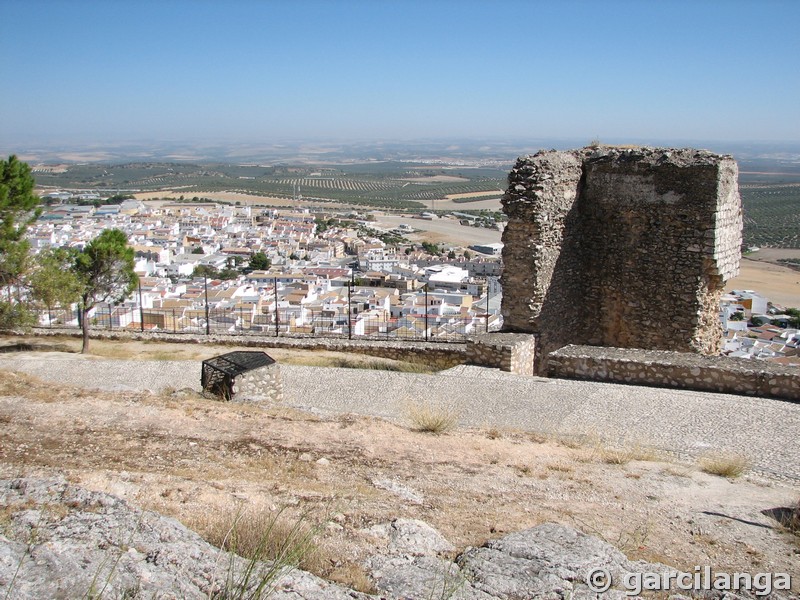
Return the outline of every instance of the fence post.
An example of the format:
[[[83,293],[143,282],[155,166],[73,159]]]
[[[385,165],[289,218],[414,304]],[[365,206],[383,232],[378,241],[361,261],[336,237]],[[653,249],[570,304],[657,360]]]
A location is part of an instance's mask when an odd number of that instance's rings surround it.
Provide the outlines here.
[[[429,328],[428,305],[428,288],[427,283],[424,288],[424,301],[425,307],[424,305],[425,314],[424,312],[425,318],[425,331],[424,333],[425,337],[425,341],[428,341],[429,331],[428,333]]]
[[[279,335],[279,316],[278,299],[277,276],[274,279],[274,288],[275,310],[275,336],[278,337]]]
[[[348,328],[348,339],[352,339],[352,289],[353,285],[352,276],[351,272],[351,281],[348,286],[348,314],[347,318]]]
[[[210,328],[209,311],[207,283],[207,277],[208,276],[204,275],[205,300],[205,308],[206,330],[206,335],[210,335]]]
[[[141,282],[139,279],[138,284],[139,305],[140,319],[140,331],[144,333],[143,303],[142,300],[142,295]]]

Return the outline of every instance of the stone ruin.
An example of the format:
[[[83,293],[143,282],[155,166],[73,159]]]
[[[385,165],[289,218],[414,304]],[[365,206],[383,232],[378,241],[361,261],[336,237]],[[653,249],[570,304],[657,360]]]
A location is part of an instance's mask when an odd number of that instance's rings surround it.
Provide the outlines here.
[[[502,313],[506,332],[535,334],[535,372],[545,373],[547,354],[569,344],[716,354],[721,350],[721,326],[718,318],[719,302],[725,282],[738,274],[742,237],[742,212],[737,181],[738,170],[734,158],[691,149],[666,149],[598,147],[571,151],[546,151],[520,158],[509,175],[509,185],[501,203],[509,220],[503,235]]]

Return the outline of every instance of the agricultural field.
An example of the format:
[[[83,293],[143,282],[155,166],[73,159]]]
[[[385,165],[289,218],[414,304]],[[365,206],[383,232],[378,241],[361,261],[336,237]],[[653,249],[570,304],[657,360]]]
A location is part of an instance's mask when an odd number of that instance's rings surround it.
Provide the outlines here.
[[[472,208],[498,208],[497,198],[506,185],[507,168],[453,166],[425,164],[402,161],[370,161],[359,163],[332,165],[197,164],[157,162],[133,162],[121,164],[90,163],[65,165],[55,169],[44,168],[34,171],[37,184],[46,189],[91,190],[111,194],[166,190],[190,198],[208,193],[235,192],[268,198],[299,199],[310,201],[402,210],[468,210]],[[743,160],[741,164],[740,188],[744,209],[744,243],[748,247],[800,248],[800,168],[793,163]]]
[[[38,185],[49,189],[90,190],[112,193],[146,192],[164,189],[177,190],[186,197],[201,196],[205,192],[238,192],[267,197],[294,198],[387,208],[410,209],[425,209],[428,202],[452,195],[501,190],[505,184],[506,170],[486,168],[454,168],[399,162],[376,162],[332,167],[274,165],[270,166],[218,164],[197,165],[178,163],[147,163],[70,165],[66,169],[36,171],[35,176]]]
[[[744,241],[746,247],[800,248],[800,184],[750,185],[740,187],[744,213]]]

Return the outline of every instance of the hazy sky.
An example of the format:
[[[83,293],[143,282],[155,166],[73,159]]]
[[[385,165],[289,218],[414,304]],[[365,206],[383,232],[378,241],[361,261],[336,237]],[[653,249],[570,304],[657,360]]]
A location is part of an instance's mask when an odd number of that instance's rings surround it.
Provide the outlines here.
[[[395,139],[456,137],[600,139],[604,141],[733,140],[798,141],[800,137],[800,0],[513,1],[375,0],[353,1],[160,0],[156,2],[128,0],[2,0],[0,7],[0,144],[212,139],[263,141],[290,138]]]

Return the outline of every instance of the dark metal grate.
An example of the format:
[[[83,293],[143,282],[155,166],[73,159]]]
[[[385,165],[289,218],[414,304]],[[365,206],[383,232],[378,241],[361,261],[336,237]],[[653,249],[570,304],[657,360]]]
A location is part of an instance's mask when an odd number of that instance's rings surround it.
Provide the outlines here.
[[[260,351],[236,351],[208,359],[203,361],[202,366],[201,383],[204,391],[208,391],[227,400],[231,400],[234,379],[238,375],[257,368],[274,364],[275,360],[265,353]]]

